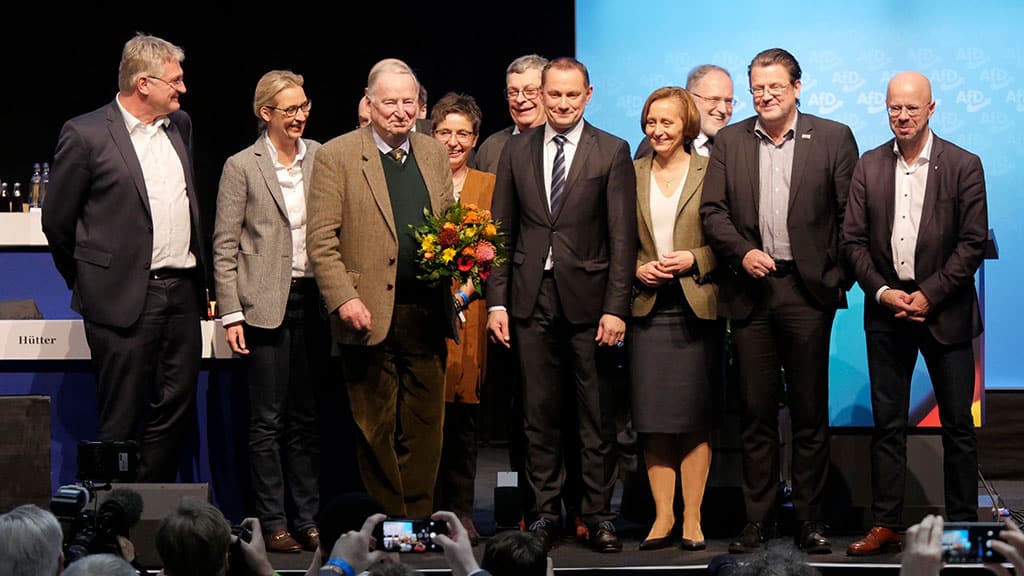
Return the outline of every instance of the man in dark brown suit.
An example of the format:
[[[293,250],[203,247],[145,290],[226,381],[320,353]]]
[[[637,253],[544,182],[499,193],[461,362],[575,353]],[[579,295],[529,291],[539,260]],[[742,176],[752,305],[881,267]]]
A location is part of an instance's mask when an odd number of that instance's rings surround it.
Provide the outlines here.
[[[701,214],[708,240],[725,271],[720,275],[719,314],[731,320],[744,416],[743,438],[744,490],[747,524],[739,538],[729,545],[733,553],[760,549],[769,531],[778,493],[779,465],[778,407],[781,397],[778,375],[783,368],[793,430],[793,504],[799,524],[796,543],[808,553],[829,553],[832,547],[820,522],[828,461],[828,360],[830,336],[836,309],[846,305],[845,292],[852,284],[839,264],[839,238],[851,176],[858,154],[855,140],[848,126],[797,111],[801,86],[799,64],[789,52],[775,47],[757,54],[747,70],[756,116],[722,129],[716,138],[703,191]]]
[[[928,124],[935,107],[928,78],[913,71],[895,75],[888,85],[887,108],[894,139],[864,154],[854,173],[843,231],[843,253],[864,292],[864,314],[874,427],[871,448],[874,528],[847,548],[850,555],[867,555],[898,548],[906,473],[906,442],[911,379],[919,352],[923,355],[931,378],[942,428],[946,517],[952,521],[977,521],[977,460],[972,405],[975,385],[973,341],[983,330],[973,275],[981,265],[988,231],[986,189],[980,158],[932,134]]]

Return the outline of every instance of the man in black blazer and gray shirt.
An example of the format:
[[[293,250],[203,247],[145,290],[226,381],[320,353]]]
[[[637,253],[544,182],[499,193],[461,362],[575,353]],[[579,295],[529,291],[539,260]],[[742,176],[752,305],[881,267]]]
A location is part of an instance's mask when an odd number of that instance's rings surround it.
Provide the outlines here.
[[[732,553],[759,550],[771,530],[779,483],[778,405],[781,399],[780,368],[784,373],[793,431],[793,506],[800,524],[796,542],[807,553],[829,553],[832,547],[821,522],[824,490],[829,462],[828,362],[831,330],[836,310],[846,306],[845,293],[853,282],[840,265],[839,239],[851,176],[859,154],[850,127],[797,111],[801,86],[801,70],[794,56],[777,47],[757,54],[747,70],[756,116],[721,129],[716,139],[703,189],[701,215],[708,241],[726,270],[720,275],[719,313],[731,321],[732,339],[736,350],[744,425],[742,433],[746,528],[729,548]]]
[[[139,441],[140,450],[138,482],[175,482],[192,412],[202,347],[200,317],[205,315],[205,269],[192,162],[190,117],[180,109],[179,97],[186,92],[181,64],[184,57],[182,49],[160,38],[138,34],[125,44],[119,69],[119,91],[113,102],[64,124],[56,149],[48,201],[41,220],[56,266],[72,292],[72,308],[82,315],[98,384],[99,441]]]

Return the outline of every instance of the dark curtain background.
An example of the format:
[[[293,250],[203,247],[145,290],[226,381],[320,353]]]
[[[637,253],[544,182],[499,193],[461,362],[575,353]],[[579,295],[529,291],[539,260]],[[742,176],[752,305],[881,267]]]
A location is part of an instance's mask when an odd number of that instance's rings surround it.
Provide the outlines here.
[[[0,24],[0,56],[3,60],[0,84],[0,127],[3,131],[0,179],[27,187],[33,162],[51,162],[60,128],[66,120],[109,103],[117,91],[117,68],[123,43],[137,31],[161,36],[185,49],[184,67],[187,91],[181,105],[193,117],[196,160],[206,236],[211,235],[217,185],[225,159],[253,142],[257,129],[251,107],[254,84],[265,71],[278,68],[290,69],[305,76],[305,91],[315,103],[305,136],[324,142],[355,127],[356,109],[371,65],[383,57],[403,58],[416,72],[429,93],[429,105],[451,90],[474,95],[484,113],[482,137],[511,124],[502,94],[505,68],[514,57],[533,52],[552,57],[572,54],[575,46],[573,1],[528,0],[507,5],[482,2],[400,2],[319,3],[278,1],[272,4],[168,3],[162,12],[150,4],[90,3],[87,8],[24,4],[32,18],[4,17]]]

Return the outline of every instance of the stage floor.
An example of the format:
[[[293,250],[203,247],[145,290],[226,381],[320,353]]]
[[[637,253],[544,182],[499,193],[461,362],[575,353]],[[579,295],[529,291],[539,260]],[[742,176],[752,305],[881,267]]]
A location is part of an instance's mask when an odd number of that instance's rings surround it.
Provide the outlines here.
[[[694,552],[671,548],[655,551],[638,551],[639,544],[646,535],[648,527],[620,518],[615,524],[624,543],[624,552],[616,554],[601,554],[591,551],[587,545],[564,538],[551,552],[556,572],[582,574],[594,571],[603,575],[632,573],[685,574],[706,573],[708,563],[715,557],[728,553],[729,538],[707,539],[708,547],[705,551]],[[833,544],[833,553],[828,555],[806,555],[806,560],[825,574],[832,576],[855,573],[895,574],[899,571],[900,554],[893,554],[856,558],[845,555],[846,546],[863,534],[830,533]],[[480,558],[487,537],[494,534],[493,497],[497,473],[508,469],[508,455],[504,446],[481,446],[479,451],[474,521],[484,540],[474,549]],[[436,554],[401,554],[401,561],[421,571],[431,573],[449,573],[443,556]],[[291,555],[273,554],[270,561],[281,574],[301,574],[308,568],[312,555],[308,553]],[[1016,510],[1024,508],[1024,481],[1000,481],[991,482],[1010,508]],[[768,544],[772,547],[794,547],[792,536],[774,538]],[[620,480],[612,504],[617,511],[621,504],[622,484]],[[966,567],[958,567],[957,573],[964,576],[975,571]],[[736,561],[743,562],[749,555],[733,555]],[[990,573],[978,567],[977,573]],[[979,494],[985,493],[979,485]]]

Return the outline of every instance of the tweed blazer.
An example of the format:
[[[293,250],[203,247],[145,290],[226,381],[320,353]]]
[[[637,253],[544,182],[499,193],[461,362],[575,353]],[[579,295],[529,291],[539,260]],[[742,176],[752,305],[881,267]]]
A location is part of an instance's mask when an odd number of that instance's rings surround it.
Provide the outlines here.
[[[334,138],[323,145],[316,155],[307,206],[307,249],[321,293],[331,314],[332,333],[340,344],[376,345],[387,336],[392,319],[398,261],[398,233],[395,222],[380,154],[373,137],[371,125]],[[432,137],[410,131],[409,142],[429,195],[431,208],[435,215],[454,204],[451,172],[445,147]],[[353,331],[342,323],[337,313],[342,304],[359,297],[371,313],[371,330],[363,333]],[[445,285],[439,292],[439,304],[451,306],[451,298]],[[450,337],[455,326],[450,324],[445,327]]]
[[[214,278],[220,316],[240,311],[244,313],[246,323],[255,327],[268,329],[277,328],[283,322],[290,286],[293,251],[290,219],[265,136],[261,134],[254,144],[232,156],[226,161],[219,184],[213,242]],[[302,164],[304,190],[307,201],[315,155],[320,146],[317,142],[304,139],[306,151]]]
[[[682,189],[676,213],[673,241],[673,250],[688,250],[694,254],[697,274],[688,274],[677,278],[687,301],[697,317],[707,320],[714,320],[717,316],[717,286],[711,282],[711,276],[716,266],[716,259],[704,236],[699,213],[702,187],[709,159],[691,153],[688,173]],[[650,203],[651,168],[653,156],[646,156],[634,161],[637,184],[637,212],[639,245],[637,256],[637,267],[659,258],[655,243]],[[643,317],[650,313],[656,301],[657,289],[645,285],[636,280],[634,290],[635,296],[632,303],[632,317]]]

